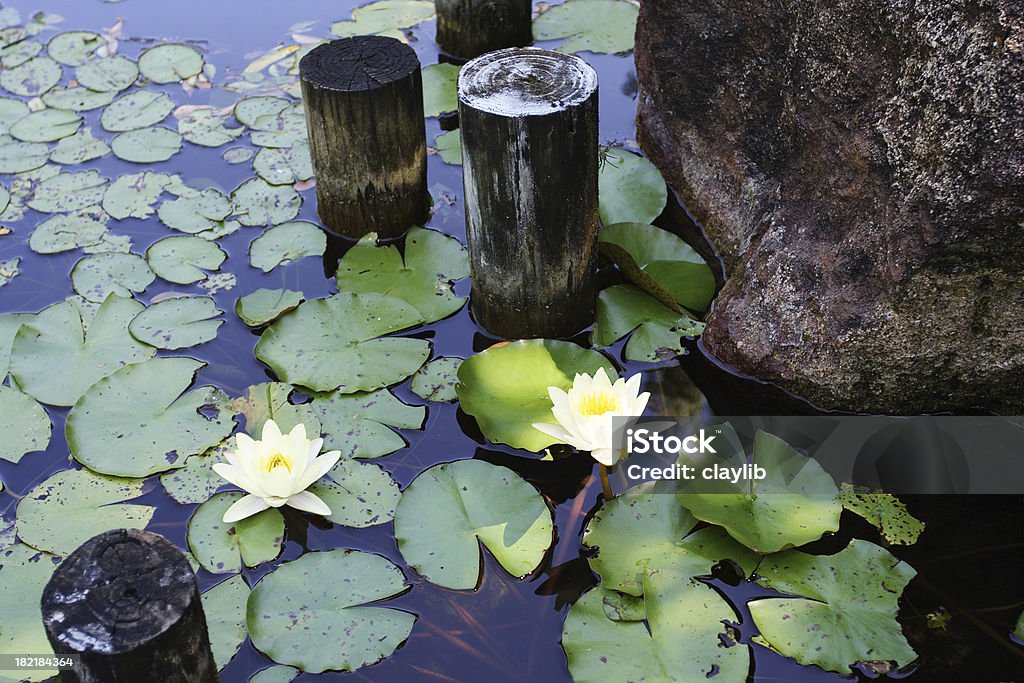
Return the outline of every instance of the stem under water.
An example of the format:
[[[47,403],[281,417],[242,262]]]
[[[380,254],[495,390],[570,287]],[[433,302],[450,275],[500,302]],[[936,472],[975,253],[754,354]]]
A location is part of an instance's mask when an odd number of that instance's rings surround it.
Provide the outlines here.
[[[615,496],[611,489],[609,480],[608,467],[600,463],[599,468],[599,472],[603,493],[606,500],[612,500]]]

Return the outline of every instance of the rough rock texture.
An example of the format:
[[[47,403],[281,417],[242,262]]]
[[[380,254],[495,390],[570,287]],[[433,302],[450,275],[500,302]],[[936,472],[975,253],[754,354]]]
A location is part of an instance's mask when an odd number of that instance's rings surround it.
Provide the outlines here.
[[[746,0],[644,0],[640,14],[635,55],[640,86],[639,123],[641,145],[698,218],[723,257],[730,278],[716,302],[704,339],[707,351],[740,371],[779,384],[824,408],[895,413],[985,408],[1011,414],[1024,410],[1024,3],[1020,0],[800,0],[753,2]]]

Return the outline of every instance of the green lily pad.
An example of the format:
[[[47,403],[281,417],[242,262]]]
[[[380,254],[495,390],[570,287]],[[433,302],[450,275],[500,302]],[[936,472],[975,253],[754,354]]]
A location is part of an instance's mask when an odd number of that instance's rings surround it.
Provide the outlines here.
[[[257,672],[249,678],[249,683],[289,683],[301,674],[297,668],[280,665],[276,665],[261,670]]]
[[[37,56],[42,50],[42,43],[35,40],[22,40],[0,48],[0,67],[7,69],[16,67]],[[0,45],[4,45],[7,42],[0,36]]]
[[[55,568],[59,559],[47,553],[42,553],[22,543],[16,543],[0,549],[0,621],[4,626],[0,631],[0,651],[8,653],[33,653],[44,655],[52,653],[42,622],[40,604],[43,590]],[[16,673],[21,681],[41,681],[50,679],[59,672],[55,669],[24,669]]]
[[[232,210],[231,201],[216,189],[210,188],[195,194],[186,195],[173,200],[162,202],[157,212],[160,219],[168,228],[191,234],[201,234],[221,228]]]
[[[465,299],[454,294],[450,284],[469,275],[469,260],[465,249],[459,241],[435,231],[412,226],[408,231],[405,242],[404,258],[395,245],[375,247],[376,233],[365,236],[343,256],[338,266],[336,280],[339,291],[358,293],[374,292],[399,298],[418,310],[424,322],[429,323],[446,317],[457,311],[464,305]]]
[[[314,174],[308,142],[304,141],[298,141],[290,147],[281,149],[263,148],[257,153],[253,161],[253,167],[257,174],[271,185],[289,185],[312,178]]]
[[[224,453],[232,448],[227,440],[205,453],[187,457],[184,467],[160,475],[160,481],[168,495],[178,503],[187,504],[204,503],[226,483],[212,468],[212,465],[219,462],[225,462]]]
[[[210,275],[204,280],[198,283],[198,287],[206,290],[209,295],[214,295],[222,291],[226,291],[234,288],[237,284],[237,277],[232,273],[215,273]]]
[[[423,322],[420,313],[398,298],[374,294],[354,294],[342,292],[328,298],[306,301],[274,322],[262,335],[256,347],[256,357],[271,367],[282,381],[320,391],[339,389],[345,393],[377,389],[400,382],[418,369],[429,356],[430,344],[426,340],[403,338],[376,338]]]
[[[625,359],[652,362],[668,360],[685,352],[679,340],[683,336],[698,336],[703,332],[704,323],[694,320],[684,313],[680,314],[668,308],[639,288],[628,284],[609,287],[599,293],[597,308],[597,321],[591,335],[591,343],[605,348],[633,331],[633,335],[625,347]]]
[[[456,386],[461,408],[476,419],[484,435],[493,442],[502,443],[532,451],[540,451],[557,441],[532,427],[533,423],[555,423],[547,387],[555,386],[567,391],[571,386],[574,376],[579,373],[594,375],[599,368],[604,368],[612,378],[618,374],[606,358],[598,352],[564,341],[539,339],[518,341],[490,348],[463,361],[458,371],[459,382]]]
[[[260,117],[257,123],[259,128],[251,133],[250,138],[251,142],[259,147],[278,148],[289,148],[296,144],[308,142],[308,133],[303,109],[301,103],[296,102],[285,108],[273,118],[265,117]]]
[[[202,238],[190,235],[176,235],[161,239],[147,249],[146,257],[152,271],[165,280],[178,284],[189,284],[207,279],[207,272],[217,271],[228,255],[218,244]]]
[[[189,520],[187,539],[190,550],[201,566],[213,573],[239,573],[243,566],[252,567],[273,560],[280,554],[284,539],[284,520],[278,508],[269,508],[255,515],[230,524],[223,522],[223,517],[228,508],[243,497],[243,493],[232,491],[217,494],[199,506]]]
[[[11,259],[0,261],[0,286],[5,286],[16,277],[20,274],[20,267],[21,257],[16,257]]]
[[[67,214],[54,214],[34,228],[29,240],[29,247],[37,253],[44,254],[58,253],[82,247],[97,245],[107,234],[106,223],[98,217],[104,215],[90,212],[76,212]]]
[[[88,61],[77,68],[75,74],[75,79],[80,85],[95,91],[104,92],[117,92],[126,89],[136,82],[139,74],[138,67],[135,62],[121,55],[111,57],[95,58]]]
[[[120,504],[124,501],[139,497],[143,492],[143,482],[138,479],[127,479],[104,476],[84,469],[76,470],[72,469],[57,472],[31,490],[17,505],[18,534],[22,541],[35,548],[61,556],[66,556],[92,537],[105,531],[120,528],[142,529],[149,523],[155,511],[153,507],[136,504]]]
[[[324,552],[311,552],[294,561],[285,563],[258,583],[249,597],[247,615],[249,633],[254,646],[276,662],[294,666],[308,673],[320,673],[327,670],[353,671],[379,661],[392,654],[408,638],[417,616],[400,610],[383,607],[375,603],[402,594],[407,588],[402,571],[384,557],[356,550],[337,549]],[[318,647],[309,647],[309,633],[317,633]],[[322,577],[339,577],[339,580],[324,581]]]
[[[171,112],[174,108],[174,103],[166,93],[148,90],[135,90],[118,98],[104,110],[100,118],[101,126],[106,130],[112,132],[121,132],[148,127],[162,122]]]
[[[0,70],[0,86],[13,94],[26,97],[34,97],[43,94],[59,83],[62,77],[62,67],[51,58],[43,56],[31,59],[15,67]]]
[[[213,109],[196,109],[178,121],[178,131],[185,139],[194,144],[209,147],[218,147],[233,141],[243,133],[243,128],[226,128],[225,123],[225,117],[218,115]]]
[[[13,98],[4,97],[0,97],[0,135],[6,135],[9,129],[10,125],[29,114],[30,110],[27,104],[21,100]]]
[[[297,307],[304,297],[302,292],[283,289],[260,289],[238,299],[235,308],[236,315],[247,325],[251,327],[259,327],[273,321],[286,312],[290,311]]]
[[[71,272],[72,285],[76,292],[90,302],[102,302],[111,294],[129,298],[135,293],[143,291],[154,281],[155,276],[144,259],[134,254],[114,252],[105,252],[90,255],[83,258],[76,263]]]
[[[460,67],[449,63],[430,64],[422,69],[422,80],[424,99],[424,112],[426,117],[435,117],[445,113],[456,111],[458,107],[457,84]]]
[[[0,383],[6,378],[9,370],[11,348],[22,324],[29,322],[34,318],[34,314],[28,313],[0,313]]]
[[[729,481],[701,482],[699,492],[686,482],[680,482],[679,501],[698,519],[722,526],[737,540],[757,552],[768,553],[818,540],[826,533],[838,530],[842,507],[836,499],[838,491],[833,480],[816,461],[801,454],[779,438],[759,430],[755,437],[751,463],[765,469],[764,479],[741,480],[735,484]],[[728,467],[742,467],[748,461],[732,430],[727,426],[721,428],[718,453],[715,462]]]
[[[90,129],[83,129],[71,136],[60,140],[49,154],[49,159],[55,163],[71,165],[78,164],[105,156],[111,151],[109,146],[101,140],[95,138]]]
[[[68,212],[80,210],[100,204],[108,181],[95,170],[75,172],[64,172],[44,179],[35,186],[31,197],[26,202],[27,206],[38,211],[46,213]]]
[[[221,156],[227,163],[235,165],[245,163],[251,160],[254,156],[256,151],[248,147],[231,147],[223,152]]]
[[[331,33],[339,37],[346,37],[371,34],[384,35],[401,39],[404,43],[405,38],[400,29],[409,28],[434,17],[434,4],[428,0],[379,0],[367,5],[354,9],[352,13],[353,19],[333,23],[330,29]]]
[[[188,358],[155,358],[146,362],[127,366],[94,384],[73,407],[67,418],[66,432],[70,450],[74,458],[94,471],[119,476],[144,476],[184,466],[187,457],[201,453],[218,444],[232,432],[234,423],[221,404],[224,399],[220,391],[208,386],[199,388],[178,397],[193,381],[195,372],[205,364]],[[211,417],[199,413],[203,408]]]
[[[602,224],[606,226],[618,223],[650,223],[662,213],[667,201],[667,187],[658,169],[647,159],[620,148],[603,149],[599,175],[599,211]]]
[[[211,297],[181,297],[161,300],[142,311],[130,322],[129,331],[137,340],[157,348],[174,350],[196,346],[216,338],[218,329],[223,323],[223,319],[216,319],[222,314]]]
[[[294,221],[272,227],[266,230],[258,237],[252,241],[249,248],[250,264],[264,272],[269,272],[279,265],[287,264],[308,256],[322,256],[326,248],[327,240],[325,232],[315,224],[304,221]]]
[[[201,54],[192,46],[177,44],[162,44],[147,50],[140,55],[138,62],[138,67],[142,75],[153,83],[161,84],[178,82],[197,75],[202,72],[204,60]]]
[[[623,0],[566,0],[564,4],[552,6],[540,14],[533,22],[533,34],[536,41],[566,39],[557,49],[569,53],[585,51],[596,53],[618,54],[633,50],[635,30],[639,9],[636,4]]]
[[[292,220],[298,213],[303,198],[290,186],[277,186],[271,185],[261,178],[253,178],[244,182],[232,192],[231,197],[234,213],[238,214],[238,220],[243,225],[249,226],[278,225]]]
[[[89,31],[69,31],[54,36],[47,44],[47,54],[58,62],[68,66],[79,66],[86,63],[90,57],[97,49],[106,45],[106,40],[99,34]]]
[[[1019,617],[1014,630],[1013,634],[1017,639],[1024,640],[1024,613],[1023,611],[1020,617]]]
[[[271,126],[274,119],[291,104],[289,100],[279,97],[263,96],[245,97],[236,104],[233,111],[236,120],[246,126],[261,130]]]
[[[805,665],[816,665],[826,670],[849,674],[853,665],[861,661],[895,661],[898,667],[904,667],[918,657],[907,642],[896,619],[902,591],[916,574],[914,569],[881,547],[859,539],[853,539],[845,549],[832,556],[814,556],[793,550],[767,557],[758,569],[758,582],[794,597],[758,599],[747,603],[760,635],[753,640]]]
[[[442,402],[455,402],[458,398],[455,388],[458,381],[457,371],[464,359],[449,357],[440,357],[431,361],[421,368],[414,374],[410,384],[410,389],[417,395],[429,401]]]
[[[155,354],[155,348],[137,342],[128,332],[128,323],[144,308],[138,302],[112,295],[104,301],[90,322],[84,321],[80,308],[70,300],[48,307],[23,324],[15,336],[11,351],[10,370],[15,380],[23,391],[45,404],[66,406],[74,404],[94,383],[128,364],[144,361]]]
[[[67,111],[59,109],[44,109],[29,114],[12,125],[9,132],[11,136],[24,142],[51,142],[73,135],[81,125],[82,117],[72,111]]]
[[[154,213],[153,205],[164,191],[181,192],[184,188],[180,176],[170,174],[145,171],[140,173],[121,175],[107,189],[103,197],[103,208],[113,217],[120,220],[129,217],[145,219]]]
[[[18,141],[8,135],[0,135],[0,173],[21,173],[36,169],[46,164],[49,154],[49,146],[44,143],[27,143]]]
[[[357,528],[363,528],[389,522],[393,519],[397,505],[402,495],[398,485],[389,473],[373,463],[365,463],[344,456],[328,473],[327,477],[312,485],[309,490],[326,503],[332,512],[326,517],[335,524]]]
[[[456,129],[442,133],[435,138],[435,146],[438,156],[446,163],[452,165],[462,165],[462,160],[461,137],[460,130]]]
[[[52,424],[45,410],[31,397],[14,388],[0,385],[0,432],[6,436],[0,443],[0,459],[16,463],[26,454],[45,450],[49,443],[52,429]]]
[[[182,135],[164,126],[153,126],[136,130],[123,132],[115,136],[111,142],[111,148],[115,156],[125,161],[137,163],[155,163],[168,160],[181,150],[182,142]]]
[[[297,424],[304,424],[308,437],[315,438],[321,434],[321,424],[317,412],[310,403],[299,404],[289,401],[295,390],[291,385],[277,382],[265,382],[249,386],[245,395],[231,400],[230,407],[233,412],[245,417],[245,431],[250,434],[260,434],[266,421],[272,418],[283,433],[288,434]]]
[[[317,395],[310,405],[318,416],[327,450],[341,450],[343,457],[364,458],[374,458],[386,455],[402,448],[406,445],[403,438],[388,428],[409,429],[421,429],[426,415],[425,407],[406,405],[385,388],[373,392],[337,393]]]
[[[57,86],[42,95],[42,100],[48,107],[75,112],[89,111],[110,105],[117,93],[111,92],[94,91],[81,86]]]
[[[715,293],[715,280],[712,271],[696,251],[675,235],[652,225],[633,223],[617,223],[603,228],[599,235],[601,250],[616,262],[633,283],[649,293],[667,307],[682,312],[681,307],[697,312],[706,311]]]
[[[408,564],[432,583],[454,589],[473,589],[478,585],[482,572],[481,544],[488,549],[501,566],[516,578],[525,577],[538,567],[553,542],[553,518],[545,500],[533,487],[511,470],[479,460],[462,460],[431,467],[417,477],[404,491],[395,516],[395,537],[403,557]]]
[[[913,516],[907,509],[905,504],[893,495],[889,494],[858,489],[847,483],[842,483],[838,499],[842,506],[861,517],[876,527],[888,542],[895,545],[913,545],[925,528],[924,523]]]
[[[202,605],[205,614],[213,657],[218,670],[223,669],[237,653],[247,634],[246,617],[246,606],[250,592],[247,584],[241,576],[233,576],[201,594]]]

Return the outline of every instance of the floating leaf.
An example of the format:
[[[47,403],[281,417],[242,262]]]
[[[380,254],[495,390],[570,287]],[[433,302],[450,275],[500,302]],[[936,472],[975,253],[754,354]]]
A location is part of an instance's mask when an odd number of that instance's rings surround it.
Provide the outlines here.
[[[67,111],[59,109],[44,109],[29,114],[12,125],[9,132],[12,137],[25,142],[51,142],[73,135],[81,125],[82,117],[72,111]]]
[[[75,172],[64,172],[44,179],[36,185],[31,196],[26,202],[29,207],[41,212],[49,213],[77,211],[100,204],[108,181],[95,170]]]
[[[238,299],[235,308],[236,315],[247,325],[251,327],[258,327],[273,321],[283,314],[297,307],[302,300],[304,295],[300,292],[283,289],[260,289]]]
[[[409,28],[434,17],[434,4],[426,0],[380,0],[355,9],[352,13],[353,19],[333,23],[330,32],[339,37],[346,37],[373,34],[384,35],[407,41],[400,29]]]
[[[94,159],[103,157],[111,151],[109,146],[104,142],[95,138],[90,129],[84,129],[71,136],[60,140],[49,154],[50,160],[56,163],[70,165],[83,163]]]
[[[445,132],[439,135],[435,139],[435,146],[438,154],[445,163],[453,165],[462,165],[462,153],[460,132],[459,128],[454,130]]]
[[[295,666],[308,673],[320,673],[326,670],[352,671],[377,662],[392,654],[408,637],[416,620],[413,614],[372,604],[402,594],[408,588],[401,570],[384,557],[357,550],[338,549],[329,551],[308,553],[296,560],[285,563],[258,582],[249,599],[247,617],[250,636],[255,647],[277,662]],[[318,647],[309,647],[309,633],[317,633]],[[322,577],[344,577],[325,582]]]
[[[18,332],[22,324],[29,322],[34,318],[34,314],[28,313],[0,313],[0,383],[8,376],[11,348]]]
[[[338,525],[360,528],[386,523],[392,520],[402,493],[390,474],[375,464],[361,462],[344,456],[325,477],[308,489],[326,503],[332,512],[326,518]]]
[[[26,454],[45,450],[50,440],[52,424],[45,410],[29,396],[13,388],[0,385],[0,433],[6,435],[0,443],[0,459],[16,463]]]
[[[633,49],[635,30],[639,9],[636,4],[623,0],[567,0],[563,4],[552,6],[540,14],[533,23],[533,34],[536,41],[567,39],[557,50],[571,53],[583,51],[613,54],[628,52]]]
[[[223,291],[229,290],[235,287],[237,283],[237,279],[233,273],[216,273],[210,275],[198,284],[199,287],[206,290],[209,295],[213,295]]]
[[[187,458],[183,467],[160,475],[160,481],[168,495],[178,503],[187,504],[203,503],[225,484],[225,480],[212,470],[212,465],[218,462],[225,462],[224,451],[231,448],[228,440],[222,443],[206,453],[191,456]]]
[[[0,173],[20,173],[38,168],[46,164],[49,153],[49,147],[44,143],[26,143],[18,141],[7,135],[0,135]]]
[[[767,557],[758,569],[758,582],[794,597],[771,598],[749,601],[748,606],[760,634],[754,640],[805,665],[816,665],[828,671],[850,674],[855,663],[862,661],[895,661],[898,668],[905,666],[918,657],[904,637],[896,619],[901,592],[916,574],[914,569],[881,547],[859,539],[853,539],[846,548],[832,556],[814,556],[793,550]]]
[[[170,282],[178,284],[189,284],[206,279],[208,271],[217,271],[228,255],[215,243],[202,238],[188,235],[177,235],[160,239],[148,248],[146,257],[150,267],[158,276]]]
[[[376,233],[366,235],[344,255],[339,264],[336,279],[339,290],[357,293],[375,292],[399,298],[418,310],[425,323],[433,322],[448,316],[460,309],[466,300],[454,294],[450,283],[469,275],[469,264],[467,252],[457,240],[432,230],[413,227],[408,231],[405,243],[404,258],[395,245],[375,247]]]
[[[231,197],[234,213],[238,214],[240,223],[247,226],[266,225],[278,225],[292,220],[297,214],[302,201],[301,197],[291,186],[274,186],[259,178],[253,178],[244,182],[232,192]]]
[[[242,132],[243,128],[228,128],[224,125],[225,117],[218,115],[213,109],[196,109],[178,121],[178,131],[185,139],[194,144],[209,147],[217,147],[234,141]]]
[[[311,404],[293,404],[290,399],[295,390],[291,385],[277,382],[266,382],[250,386],[245,395],[231,401],[230,406],[232,411],[245,417],[245,430],[250,434],[260,434],[266,421],[272,418],[283,433],[288,434],[297,424],[303,424],[311,438],[321,435],[321,427],[319,418]]]
[[[223,221],[230,215],[232,208],[230,200],[216,189],[209,188],[197,194],[183,196],[177,199],[163,202],[158,209],[158,216],[163,223],[172,229],[192,234],[197,234],[216,230],[223,225]]]
[[[275,665],[261,670],[257,672],[249,678],[249,683],[289,683],[301,674],[300,670],[291,667],[279,665]]]
[[[599,210],[602,224],[606,226],[618,223],[650,223],[662,213],[667,201],[667,187],[658,169],[647,159],[621,148],[603,149],[599,175]]]
[[[424,407],[407,405],[394,396],[390,391],[383,389],[370,392],[320,394],[313,400],[311,407],[319,417],[326,450],[341,450],[343,457],[374,458],[389,454],[405,446],[404,439],[387,427],[403,429],[421,429],[426,413]]]
[[[440,357],[431,361],[421,368],[414,374],[410,384],[410,389],[417,395],[429,401],[442,402],[453,402],[458,399],[455,388],[458,381],[457,371],[463,360],[462,358]]]
[[[137,163],[155,163],[168,160],[182,149],[182,136],[178,133],[161,125],[145,128],[121,133],[114,137],[111,143],[111,148],[115,156],[125,161]]]
[[[252,148],[246,147],[233,147],[226,150],[222,153],[222,157],[227,163],[235,165],[247,162],[252,159],[256,152]]]
[[[138,67],[142,75],[153,83],[161,84],[177,82],[196,76],[202,72],[204,63],[202,55],[191,46],[178,44],[162,44],[147,50],[140,55],[138,62]]]
[[[279,97],[258,96],[244,98],[237,103],[234,108],[234,116],[240,123],[258,130],[263,130],[273,125],[274,118],[291,104],[289,100]]]
[[[23,40],[7,45],[4,47],[0,48],[0,67],[7,68],[14,68],[37,56],[42,51],[42,43],[34,40]],[[6,41],[4,37],[0,35],[0,45],[5,45]]]
[[[241,499],[244,494],[233,491],[216,494],[198,507],[189,520],[187,538],[189,549],[202,567],[213,573],[239,573],[243,566],[252,567],[273,560],[280,554],[284,539],[284,520],[278,508],[270,508],[234,523],[223,523],[224,514],[231,505]]]
[[[112,57],[98,58],[90,60],[76,69],[75,78],[80,85],[95,91],[104,92],[117,92],[128,88],[135,82],[139,74],[137,65],[132,60],[120,55]]]
[[[214,301],[208,297],[178,297],[157,302],[140,312],[130,323],[129,330],[133,337],[142,342],[158,348],[175,350],[199,345],[215,338],[218,330],[224,321],[216,318],[223,312],[218,310]]]
[[[74,290],[87,300],[98,303],[103,301],[111,294],[129,298],[136,292],[144,291],[154,280],[155,276],[144,259],[134,254],[114,252],[106,252],[86,256],[77,262],[70,273]]]
[[[112,132],[120,132],[144,128],[157,124],[164,120],[174,108],[174,104],[170,97],[165,93],[147,90],[135,90],[118,98],[104,110],[100,118],[101,126],[106,130]]]
[[[459,368],[456,389],[462,410],[476,418],[484,435],[491,441],[538,452],[557,441],[532,427],[532,423],[555,423],[547,387],[555,386],[565,390],[571,387],[575,373],[594,374],[601,367],[613,377],[617,376],[616,370],[606,358],[598,352],[564,341],[537,339],[518,341],[490,348],[463,361]]]
[[[307,129],[304,113],[301,103],[293,103],[272,119],[261,117],[258,122],[259,128],[251,133],[250,138],[253,144],[263,147],[276,148],[288,148],[298,143],[308,142]]]
[[[342,292],[328,298],[306,301],[274,322],[262,335],[256,347],[256,357],[271,367],[282,381],[320,391],[339,389],[345,393],[371,390],[397,383],[415,372],[429,356],[430,344],[426,340],[403,338],[376,338],[422,322],[421,314],[398,298],[374,294],[354,294]]]
[[[294,184],[293,183],[310,179],[314,175],[308,142],[304,140],[295,142],[291,147],[282,149],[266,148],[262,149],[257,153],[253,162],[253,167],[258,175],[272,185]]]
[[[327,242],[325,231],[314,224],[304,221],[294,221],[275,226],[266,230],[249,245],[250,265],[265,272],[269,272],[279,265],[287,264],[308,256],[322,256],[326,248]]]
[[[22,543],[15,543],[7,547],[0,548],[0,625],[0,651],[7,653],[35,653],[45,655],[52,653],[42,622],[40,606],[43,590],[55,569],[58,558],[46,553],[42,553]],[[17,672],[18,681],[39,681],[48,680],[59,673],[56,669],[22,669]]]
[[[651,225],[632,223],[617,223],[603,228],[599,235],[601,250],[616,262],[633,283],[649,293],[667,307],[681,311],[680,306],[695,312],[701,312],[707,309],[715,293],[715,281],[713,273],[700,255],[682,240],[671,233]]]
[[[609,346],[629,333],[634,332],[625,349],[625,359],[650,362],[665,361],[685,352],[679,338],[698,336],[703,332],[704,324],[668,308],[639,288],[628,284],[609,287],[600,292],[597,307],[597,321],[591,336],[592,344],[604,347]]]
[[[843,507],[858,515],[876,527],[888,542],[895,545],[910,545],[915,543],[925,527],[924,523],[913,516],[907,509],[904,503],[891,494],[869,491],[856,488],[849,484],[842,483],[838,500]]]
[[[246,619],[246,610],[247,600],[250,594],[249,588],[241,576],[234,576],[202,593],[201,600],[206,619],[212,653],[217,669],[222,669],[228,664],[238,651],[247,634]]]
[[[6,135],[10,125],[29,114],[30,111],[27,105],[22,101],[14,98],[0,97],[0,135]]]
[[[121,476],[144,476],[184,466],[186,458],[203,452],[219,443],[231,433],[234,423],[218,404],[223,399],[219,391],[207,385],[178,397],[192,382],[196,371],[205,364],[188,358],[155,358],[146,362],[127,366],[93,385],[74,406],[67,418],[66,432],[71,453],[74,458],[94,471]],[[209,418],[200,413],[200,408],[216,415]]]
[[[837,489],[832,479],[814,459],[804,456],[777,437],[759,430],[755,437],[751,463],[764,469],[764,479],[742,479],[736,483],[724,480],[713,482],[701,481],[698,489],[681,481],[679,500],[698,519],[722,526],[737,540],[757,552],[768,553],[818,540],[824,534],[838,529],[842,506],[836,501]],[[732,429],[725,427],[711,433],[720,435],[716,465],[739,469],[747,463],[747,459]]]
[[[86,212],[77,212],[69,214],[55,214],[35,227],[29,239],[29,247],[34,251],[41,254],[59,253],[77,248],[96,245],[107,235],[106,223],[98,218],[96,213]]]
[[[0,261],[0,286],[5,286],[16,277],[20,274],[20,267],[21,257],[16,257],[11,259]]]
[[[156,508],[135,504],[119,504],[143,494],[143,481],[136,479],[126,479],[104,476],[84,469],[78,470],[72,469],[57,472],[31,490],[17,505],[18,534],[22,541],[38,549],[65,557],[92,537],[105,531],[122,528],[142,529],[148,524]]]
[[[77,112],[94,110],[109,105],[113,100],[116,93],[112,92],[98,92],[79,86],[58,86],[45,93],[42,97],[43,103],[52,108]]]
[[[424,97],[424,112],[426,117],[436,117],[444,113],[456,111],[458,107],[457,84],[460,67],[449,63],[430,64],[422,69],[422,81]]]
[[[68,66],[79,66],[85,64],[97,49],[106,45],[106,40],[99,34],[89,31],[69,31],[54,36],[47,44],[47,54],[58,62]]]
[[[146,171],[140,173],[121,175],[112,183],[103,195],[103,208],[113,217],[119,220],[130,217],[142,219],[147,218],[153,214],[153,205],[164,191],[179,191],[184,187],[179,176],[175,175]]]
[[[155,354],[155,348],[137,342],[128,332],[128,323],[144,308],[138,302],[112,295],[105,300],[87,326],[80,309],[71,299],[48,307],[23,324],[13,340],[10,363],[11,373],[22,390],[45,404],[66,406],[74,404],[94,383],[128,364],[144,361]]]
[[[42,94],[54,87],[62,78],[62,68],[57,62],[48,57],[35,57],[16,67],[0,69],[0,86],[13,94],[26,97],[34,97]]]
[[[551,513],[543,497],[528,483],[511,470],[479,460],[462,460],[431,467],[417,477],[404,492],[395,515],[395,537],[403,557],[408,564],[432,583],[455,589],[473,589],[478,585],[482,572],[481,544],[488,549],[502,567],[515,577],[521,578],[532,572],[540,564],[553,541],[553,522]]]

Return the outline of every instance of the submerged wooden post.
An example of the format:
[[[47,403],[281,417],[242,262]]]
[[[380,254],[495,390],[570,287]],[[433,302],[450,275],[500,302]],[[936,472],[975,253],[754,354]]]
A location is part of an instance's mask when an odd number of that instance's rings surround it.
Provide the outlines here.
[[[455,57],[472,58],[488,52],[504,48],[526,46],[532,42],[532,0],[435,0],[436,18],[436,42],[442,51]]]
[[[42,595],[43,625],[55,654],[80,654],[80,661],[73,671],[62,672],[63,683],[137,683],[144,680],[165,683],[216,683],[219,679],[213,657],[195,575],[182,552],[162,536],[144,531],[119,529],[105,532],[84,543],[56,568]]]
[[[489,53],[469,62],[461,71],[458,86],[459,112],[462,143],[467,235],[472,271],[472,311],[477,321],[490,332],[508,338],[571,336],[593,322],[595,298],[594,282],[598,224],[598,82],[594,69],[575,56],[534,48],[513,48]]]
[[[399,238],[410,225],[421,225],[429,218],[430,201],[426,178],[426,142],[420,65],[413,49],[396,39],[380,36],[358,36],[325,43],[313,49],[300,60],[300,79],[317,190],[318,212],[323,224],[336,233],[355,239],[374,230],[382,238]]]

